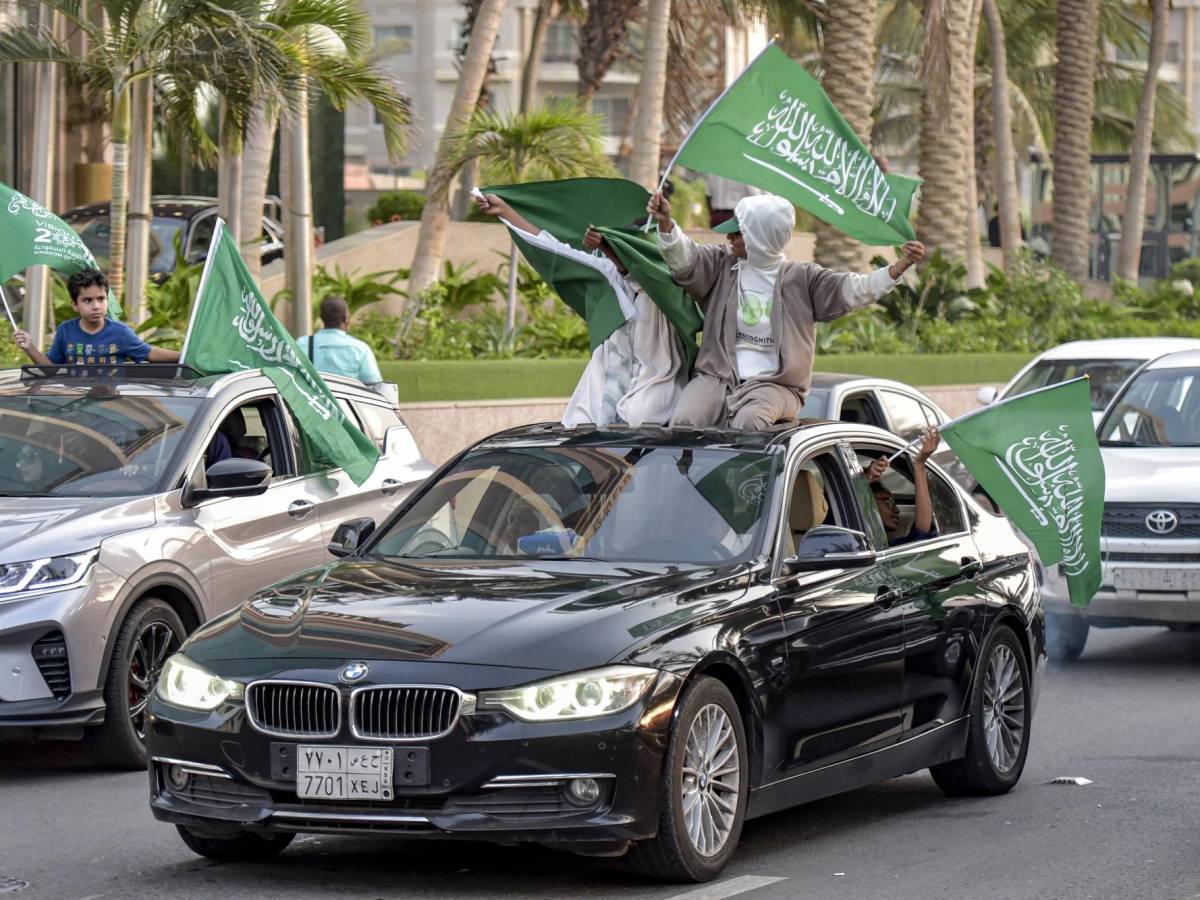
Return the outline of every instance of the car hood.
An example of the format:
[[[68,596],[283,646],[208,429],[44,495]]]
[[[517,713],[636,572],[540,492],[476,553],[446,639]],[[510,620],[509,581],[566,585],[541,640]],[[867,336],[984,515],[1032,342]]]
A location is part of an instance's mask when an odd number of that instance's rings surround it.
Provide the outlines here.
[[[1105,501],[1147,503],[1200,502],[1200,480],[1195,477],[1200,464],[1200,448],[1118,448],[1102,447],[1101,451],[1105,469]]]
[[[661,629],[676,627],[707,611],[704,598],[740,579],[748,583],[745,564],[722,566],[619,565],[585,562],[402,564],[381,560],[351,560],[316,569],[250,597],[239,609],[209,623],[194,636],[185,652],[196,661],[272,657],[310,660],[355,658],[486,665],[567,671],[605,664],[626,649]]]
[[[71,497],[0,497],[0,563],[24,561],[53,555],[73,553],[96,548],[106,536],[153,525],[155,521],[153,497],[132,498],[118,497],[83,498]]]

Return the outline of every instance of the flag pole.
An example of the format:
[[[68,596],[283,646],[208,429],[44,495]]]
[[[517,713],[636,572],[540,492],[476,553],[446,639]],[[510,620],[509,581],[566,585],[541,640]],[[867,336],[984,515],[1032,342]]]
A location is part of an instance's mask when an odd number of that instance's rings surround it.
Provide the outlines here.
[[[193,326],[199,306],[199,301],[202,296],[216,253],[218,242],[225,229],[224,219],[217,217],[204,266],[193,301],[183,345],[180,354],[180,365],[184,361],[190,341]]]
[[[12,327],[14,332],[19,330],[9,306],[5,292],[2,287],[0,289],[0,301],[2,301],[5,313]]]

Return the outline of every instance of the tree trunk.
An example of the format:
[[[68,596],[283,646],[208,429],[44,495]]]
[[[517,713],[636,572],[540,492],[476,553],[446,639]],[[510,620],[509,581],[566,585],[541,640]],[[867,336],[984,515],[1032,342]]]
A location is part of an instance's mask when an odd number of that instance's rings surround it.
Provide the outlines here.
[[[297,108],[293,116],[282,124],[281,154],[286,154],[288,161],[288,199],[284,211],[285,285],[290,293],[291,306],[290,329],[293,335],[298,337],[311,332],[313,241],[312,203],[308,127],[308,93],[306,84],[298,89]]]
[[[427,199],[422,212],[420,229],[409,285],[410,291],[419,291],[435,281],[443,252],[449,219],[448,190],[455,173],[451,159],[455,137],[467,123],[477,103],[489,62],[506,0],[483,0],[473,27],[449,114],[439,144],[436,159],[427,180]]]
[[[457,221],[465,221],[470,214],[472,203],[471,190],[478,185],[480,169],[480,161],[478,157],[472,157],[463,164],[459,172],[458,188],[453,197],[452,212],[452,218]]]
[[[982,253],[978,184],[976,177],[974,126],[975,61],[982,6],[982,0],[973,0],[969,22],[968,38],[965,49],[967,56],[965,69],[967,78],[963,88],[966,100],[966,114],[965,121],[967,132],[964,144],[964,165],[966,218],[965,225],[966,280],[968,288],[982,288],[985,283],[985,271]]]
[[[1013,137],[1011,102],[1008,83],[1006,42],[1003,24],[996,0],[983,0],[989,35],[992,75],[991,98],[994,143],[995,177],[1000,235],[1005,271],[1011,273],[1022,243],[1021,234],[1015,146]]]
[[[870,145],[875,59],[876,1],[872,0],[845,0],[827,5],[828,17],[824,28],[823,85],[830,99],[864,143]],[[823,221],[816,224],[816,240],[815,259],[822,264],[832,268],[856,270],[862,266],[864,258],[863,246],[856,240]]]
[[[540,76],[540,66],[545,44],[545,39],[555,11],[556,0],[539,0],[534,16],[528,53],[523,67],[519,111],[526,114],[537,104],[537,88]]]
[[[110,254],[108,278],[112,290],[118,301],[122,301],[124,281],[124,263],[126,240],[128,159],[128,144],[130,128],[130,93],[128,85],[122,84],[114,89],[112,141],[113,159],[112,167],[110,214]]]
[[[1157,82],[1165,53],[1169,12],[1167,0],[1151,0],[1152,21],[1147,66],[1132,141],[1127,200],[1120,245],[1117,275],[1136,284],[1139,275],[1141,250],[1146,214],[1146,190],[1154,120]]]
[[[242,156],[242,142],[225,114],[224,101],[220,101],[218,157],[218,214],[225,222],[231,235],[240,242],[241,229]]]
[[[963,259],[966,247],[963,225],[966,213],[965,143],[968,137],[967,118],[973,108],[963,89],[968,81],[966,47],[969,29],[970,5],[956,0],[928,0],[925,11],[921,88],[919,173],[923,181],[916,233],[924,243],[952,258]]]
[[[152,144],[153,138],[153,92],[150,78],[142,78],[131,87],[131,133],[129,159],[129,196],[127,262],[127,283],[124,306],[125,318],[132,325],[137,325],[145,319],[144,299],[150,264]],[[173,248],[166,248],[173,255]]]
[[[241,204],[241,232],[239,238],[241,254],[252,276],[257,279],[261,271],[261,246],[262,228],[261,223],[278,118],[261,104],[252,113],[248,127],[242,155]]]
[[[1092,171],[1090,163],[1094,101],[1095,62],[1098,52],[1098,0],[1057,0],[1056,12],[1057,18],[1056,38],[1057,60],[1055,76],[1054,113],[1055,132],[1052,157],[1053,171],[1053,216],[1052,259],[1070,276],[1081,281],[1088,276],[1090,214],[1092,207]]]
[[[518,249],[516,243],[512,240],[510,249],[509,266],[507,284],[506,309],[505,325],[506,335],[511,335],[515,327],[517,288],[518,260]]]
[[[579,55],[577,66],[579,75],[578,96],[582,99],[590,101],[618,56],[628,34],[629,26],[641,0],[605,0],[605,2],[592,2],[587,4],[587,15],[579,34]]]
[[[630,179],[653,191],[657,184],[659,172],[663,109],[666,84],[666,67],[668,52],[668,31],[671,14],[671,0],[649,0],[641,78],[638,94],[638,109],[634,128],[630,167]]]
[[[53,192],[58,128],[57,116],[58,112],[59,79],[58,66],[53,63],[36,63],[31,172],[30,197],[50,211],[55,207]],[[23,328],[30,334],[34,347],[44,350],[51,277],[50,270],[45,266],[34,266],[26,270],[26,290],[24,303]],[[40,16],[48,30],[58,35],[61,16],[49,6],[42,6]]]

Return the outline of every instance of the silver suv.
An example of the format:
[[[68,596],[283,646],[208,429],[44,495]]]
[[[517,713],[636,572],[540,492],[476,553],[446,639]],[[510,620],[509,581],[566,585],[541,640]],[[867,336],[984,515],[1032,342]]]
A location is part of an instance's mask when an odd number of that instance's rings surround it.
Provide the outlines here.
[[[164,660],[205,620],[237,605],[259,588],[330,559],[329,545],[339,524],[351,520],[356,533],[373,528],[432,470],[394,407],[357,382],[326,375],[327,382],[344,409],[379,446],[383,455],[370,479],[358,488],[340,468],[307,474],[304,441],[272,383],[257,370],[201,378],[178,366],[121,366],[106,373],[11,371],[0,374],[0,710],[0,736],[86,737],[99,760],[110,765],[143,767],[144,708]]]

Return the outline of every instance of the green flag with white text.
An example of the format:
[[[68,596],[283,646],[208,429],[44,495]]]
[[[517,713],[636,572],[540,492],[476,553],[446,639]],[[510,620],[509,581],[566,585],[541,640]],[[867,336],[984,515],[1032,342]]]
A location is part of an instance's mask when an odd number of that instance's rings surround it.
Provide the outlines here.
[[[100,270],[94,256],[76,232],[68,224],[35,201],[5,184],[0,183],[0,284],[32,265],[44,265],[66,277],[87,269]],[[122,308],[110,289],[107,316],[119,320]]]
[[[819,82],[775,45],[769,45],[707,111],[680,147],[672,163],[752,185],[785,198],[852,237],[870,246],[894,245],[915,238],[908,214],[919,179],[884,173],[865,146],[826,95]]]
[[[1102,582],[1100,533],[1105,487],[1105,471],[1095,432],[1088,379],[1084,377],[1017,396],[968,415],[943,427],[940,433],[974,477],[1010,519],[1035,545],[1042,563],[1047,567],[1060,564],[1067,580],[1071,604],[1086,607]]]
[[[378,447],[349,420],[315,368],[271,312],[244,263],[223,221],[218,221],[194,305],[181,362],[207,375],[260,367],[276,387],[299,426],[308,470],[315,472],[331,467],[342,467],[358,486],[371,475],[379,456]]]

